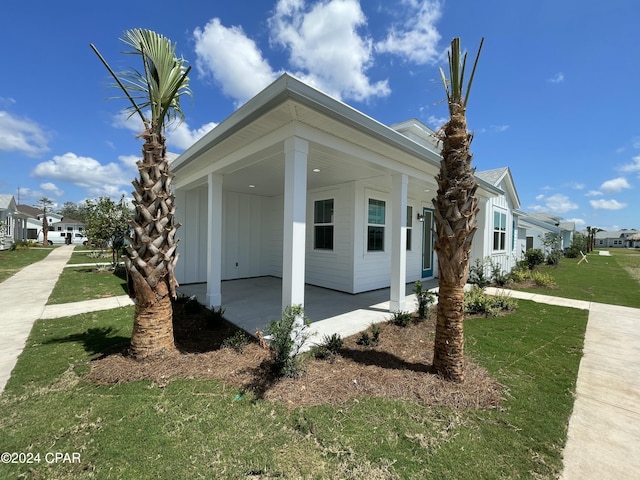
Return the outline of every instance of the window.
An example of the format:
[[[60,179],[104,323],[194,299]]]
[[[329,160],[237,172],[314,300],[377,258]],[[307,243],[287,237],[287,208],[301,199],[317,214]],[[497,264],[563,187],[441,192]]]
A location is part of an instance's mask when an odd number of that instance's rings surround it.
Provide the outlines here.
[[[67,226],[67,231],[73,231],[73,226]]]
[[[332,199],[314,201],[314,249],[323,250],[333,250],[333,245],[334,227],[333,223],[334,211],[334,200]]]
[[[412,232],[412,228],[413,210],[412,206],[407,206],[407,210],[406,231],[406,251],[411,251]]]
[[[493,230],[494,234],[493,239],[493,250],[505,250],[506,246],[506,213],[494,211],[494,226]]]
[[[369,199],[368,204],[368,217],[367,240],[367,251],[384,251],[385,212],[385,202],[380,200]]]

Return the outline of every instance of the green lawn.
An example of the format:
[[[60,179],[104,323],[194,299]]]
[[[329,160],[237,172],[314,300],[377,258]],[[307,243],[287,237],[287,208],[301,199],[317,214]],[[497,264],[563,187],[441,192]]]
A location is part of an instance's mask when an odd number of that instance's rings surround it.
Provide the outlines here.
[[[61,274],[48,300],[48,304],[58,304],[123,295],[127,294],[126,285],[126,277],[123,269],[118,269],[118,276],[110,271],[99,271],[94,267],[66,267]]]
[[[514,289],[554,296],[640,308],[640,251],[636,249],[609,249],[611,256],[601,256],[597,250],[587,255],[588,263],[579,259],[562,258],[558,266],[541,266],[536,268],[553,276],[556,286],[548,287],[524,288],[512,285]]]
[[[45,258],[51,251],[51,248],[30,248],[28,249],[0,251],[0,282],[4,281],[26,266],[41,260]]]
[[[109,263],[112,261],[112,256],[111,252],[83,248],[84,249],[80,250],[76,247],[68,263],[69,264],[86,264]]]
[[[163,388],[144,382],[99,387],[85,383],[81,375],[88,370],[88,362],[110,344],[126,341],[130,336],[133,307],[36,322],[25,349],[0,400],[0,443],[3,451],[41,453],[40,464],[0,464],[0,478],[100,478],[137,479],[180,478],[261,479],[274,478],[361,479],[556,478],[562,467],[561,457],[583,343],[587,312],[520,301],[518,311],[506,317],[468,320],[465,325],[468,354],[485,367],[506,387],[506,400],[500,409],[460,411],[408,402],[363,398],[338,407],[320,406],[289,410],[285,405],[236,397],[238,390],[214,381],[188,379],[172,382]],[[80,453],[81,462],[74,464],[49,464],[44,460],[46,452]]]

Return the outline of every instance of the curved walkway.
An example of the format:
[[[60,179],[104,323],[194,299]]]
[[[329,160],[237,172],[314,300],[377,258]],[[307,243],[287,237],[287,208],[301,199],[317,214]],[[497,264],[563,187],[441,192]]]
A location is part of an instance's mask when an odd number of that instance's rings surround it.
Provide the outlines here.
[[[640,309],[616,306],[508,290],[504,290],[513,297],[549,304],[589,310],[583,355],[578,374],[574,409],[569,422],[567,442],[564,449],[564,469],[561,479],[566,480],[596,478],[600,480],[636,478],[640,469]],[[46,306],[47,301],[63,268],[71,256],[74,246],[62,246],[55,249],[44,259],[25,268],[0,284],[0,303],[2,310],[2,335],[0,339],[0,393],[2,392],[24,346],[35,320],[42,318],[53,318],[119,307],[133,303],[127,295],[70,304]],[[497,293],[503,290],[487,288],[487,293]]]

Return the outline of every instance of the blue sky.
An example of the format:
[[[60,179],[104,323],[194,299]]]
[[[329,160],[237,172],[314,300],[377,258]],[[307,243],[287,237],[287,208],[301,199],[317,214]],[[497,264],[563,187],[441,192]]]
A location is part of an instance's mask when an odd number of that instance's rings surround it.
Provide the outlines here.
[[[443,0],[271,0],[226,2],[185,0],[181,2],[128,0],[103,2],[34,0],[14,3],[0,15],[0,58],[4,59],[0,84],[0,193],[20,194],[20,203],[34,204],[44,195],[57,203],[130,193],[142,141],[134,137],[141,129],[121,114],[125,101],[109,99],[116,95],[107,72],[88,45],[93,42],[116,70],[140,66],[120,51],[126,50],[119,39],[127,28],[150,28],[170,38],[193,69],[191,75],[192,98],[183,103],[187,121],[167,134],[169,152],[177,155],[283,72],[293,74],[388,125],[414,117],[436,129],[447,115],[438,68],[445,65],[443,53],[456,35],[473,56],[482,36],[485,42],[468,107],[469,128],[475,133],[472,149],[477,171],[510,166],[524,211],[550,212],[576,223],[579,229],[589,225],[609,229],[640,228],[639,189],[640,183],[640,124],[637,120],[639,103],[640,38],[637,32],[640,10],[638,0],[539,0],[528,2]]]

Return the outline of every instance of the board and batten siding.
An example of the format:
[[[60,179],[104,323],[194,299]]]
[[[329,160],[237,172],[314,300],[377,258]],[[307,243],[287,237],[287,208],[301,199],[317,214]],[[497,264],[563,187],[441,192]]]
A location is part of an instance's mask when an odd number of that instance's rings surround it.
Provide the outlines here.
[[[207,187],[201,187],[186,191],[182,190],[176,190],[176,217],[178,222],[185,225],[177,230],[179,260],[176,266],[176,276],[179,283],[184,284],[206,282],[207,272]]]
[[[354,228],[353,215],[353,182],[330,188],[310,191],[307,198],[306,251],[306,283],[347,292],[351,292],[353,284],[353,232]],[[334,234],[333,241],[333,250],[322,250],[314,248],[314,214],[315,202],[332,199],[334,204],[333,227]]]

